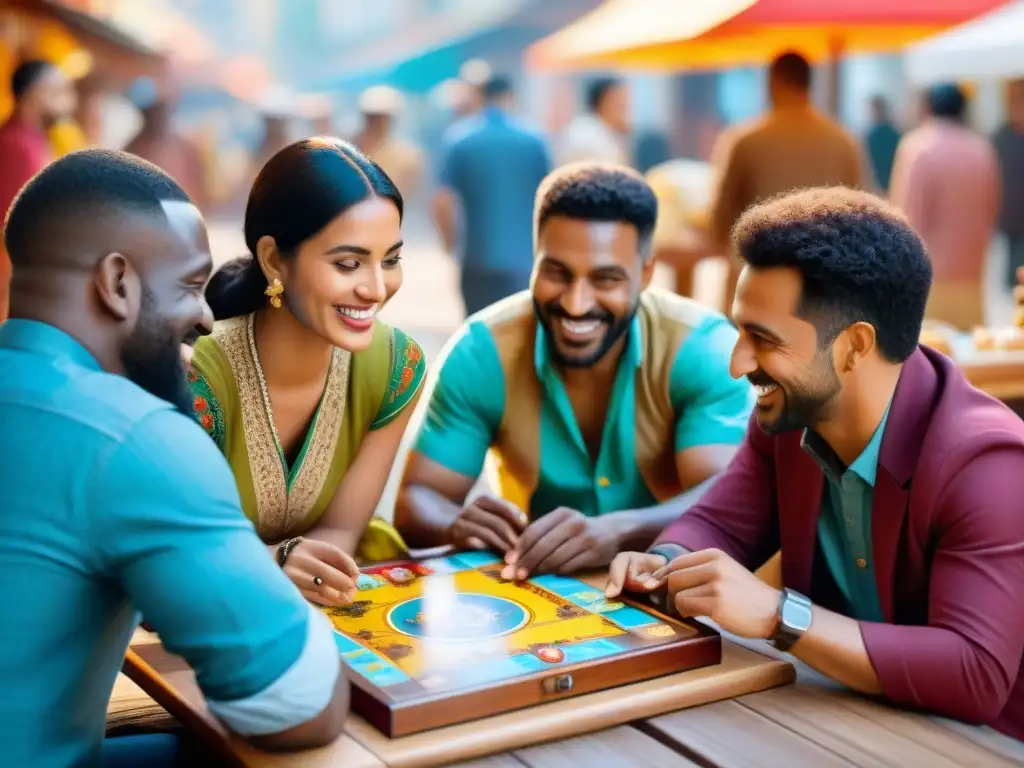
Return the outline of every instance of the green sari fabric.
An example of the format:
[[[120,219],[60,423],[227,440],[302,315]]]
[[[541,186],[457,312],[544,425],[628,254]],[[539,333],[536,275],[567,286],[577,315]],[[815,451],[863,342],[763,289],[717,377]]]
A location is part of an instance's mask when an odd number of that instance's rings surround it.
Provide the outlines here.
[[[319,404],[297,459],[289,466],[276,434],[253,334],[254,314],[220,322],[212,335],[197,341],[189,377],[197,420],[216,442],[232,468],[245,513],[266,543],[304,534],[320,520],[357,455],[365,435],[391,423],[409,406],[425,379],[426,366],[420,346],[400,330],[377,322],[369,348],[353,354],[336,348]],[[406,548],[399,535],[385,520],[373,518],[365,531],[357,554],[361,560],[372,561],[401,556]]]

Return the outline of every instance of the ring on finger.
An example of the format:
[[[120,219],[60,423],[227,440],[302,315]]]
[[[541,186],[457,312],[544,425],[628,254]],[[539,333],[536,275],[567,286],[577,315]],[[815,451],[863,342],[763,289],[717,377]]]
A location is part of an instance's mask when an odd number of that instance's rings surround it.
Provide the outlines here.
[[[319,588],[323,585],[323,580],[322,578],[318,576],[314,576],[313,578],[313,582],[315,586]]]

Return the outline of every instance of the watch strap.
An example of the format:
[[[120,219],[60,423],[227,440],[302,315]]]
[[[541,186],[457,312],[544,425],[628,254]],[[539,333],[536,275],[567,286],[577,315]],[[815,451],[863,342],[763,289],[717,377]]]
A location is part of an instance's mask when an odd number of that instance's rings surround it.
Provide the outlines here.
[[[686,554],[689,550],[680,545],[668,542],[665,542],[655,545],[648,549],[648,554],[655,554],[666,558],[666,563],[670,562],[681,555]]]
[[[781,591],[778,612],[778,626],[772,642],[777,649],[787,653],[803,636],[810,627],[813,608],[813,602],[804,595],[789,588],[785,588]]]

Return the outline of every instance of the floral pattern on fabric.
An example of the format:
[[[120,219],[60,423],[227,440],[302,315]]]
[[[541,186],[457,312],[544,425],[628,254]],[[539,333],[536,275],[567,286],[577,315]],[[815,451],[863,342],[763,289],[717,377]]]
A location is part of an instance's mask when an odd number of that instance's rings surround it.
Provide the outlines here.
[[[211,387],[205,378],[194,367],[190,367],[187,378],[193,397],[192,405],[195,417],[199,424],[214,440],[223,452],[226,432],[225,422],[222,410]]]
[[[381,405],[376,417],[370,426],[370,431],[382,428],[396,419],[412,402],[423,383],[426,373],[426,365],[422,349],[412,338],[395,327],[391,340],[392,363],[390,379]]]

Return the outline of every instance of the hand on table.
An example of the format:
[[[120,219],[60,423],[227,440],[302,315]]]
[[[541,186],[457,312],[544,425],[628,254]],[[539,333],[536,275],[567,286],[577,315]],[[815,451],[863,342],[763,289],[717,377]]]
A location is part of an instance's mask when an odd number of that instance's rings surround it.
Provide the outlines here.
[[[334,544],[316,539],[305,538],[292,549],[285,562],[283,570],[296,585],[307,600],[320,605],[335,607],[351,604],[356,594],[359,569],[354,559]],[[321,585],[314,582],[317,577],[321,580]]]
[[[609,563],[618,549],[618,536],[611,516],[599,517],[588,517],[573,509],[559,507],[528,526],[519,539],[518,544],[505,554],[506,565],[500,576],[507,580],[524,580],[534,573],[557,573],[566,574],[585,568],[602,566]]]
[[[681,555],[657,569],[642,586],[650,592],[653,584],[667,588],[667,605],[672,606],[681,617],[706,616],[727,632],[744,637],[770,639],[776,631],[780,592],[763,581],[722,551],[715,549],[708,549]]]
[[[514,548],[518,543],[520,535],[527,526],[528,519],[525,513],[513,504],[505,500],[485,494],[478,497],[469,505],[464,508],[449,529],[449,540],[458,549],[493,550],[503,554]]]

